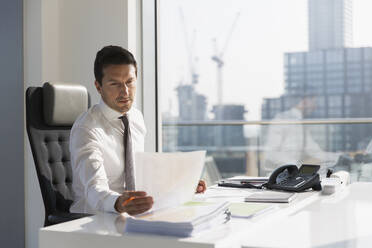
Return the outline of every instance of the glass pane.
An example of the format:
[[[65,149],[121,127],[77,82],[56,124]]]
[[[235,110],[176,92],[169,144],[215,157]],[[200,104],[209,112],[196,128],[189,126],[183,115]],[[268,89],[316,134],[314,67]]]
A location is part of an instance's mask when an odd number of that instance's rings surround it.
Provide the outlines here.
[[[224,177],[242,174],[254,176],[267,174],[282,164],[294,163],[299,164],[307,162],[321,164],[323,173],[328,168],[345,169],[357,175],[354,180],[372,180],[372,175],[360,174],[362,169],[358,164],[362,160],[367,163],[369,151],[367,147],[372,137],[372,109],[370,105],[372,98],[372,39],[370,28],[372,2],[360,0],[321,1],[310,0],[158,0],[158,59],[159,103],[162,122],[162,150],[166,152],[180,151],[207,150],[207,155],[212,158],[219,174]],[[351,118],[365,119],[365,123],[358,124],[346,123]]]

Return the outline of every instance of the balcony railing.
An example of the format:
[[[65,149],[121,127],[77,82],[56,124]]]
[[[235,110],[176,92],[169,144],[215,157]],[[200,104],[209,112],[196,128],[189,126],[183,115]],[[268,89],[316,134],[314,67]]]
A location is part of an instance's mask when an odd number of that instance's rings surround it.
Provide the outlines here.
[[[258,121],[260,120],[254,121],[235,121],[231,120],[225,121],[224,120],[220,121],[211,120],[201,121],[178,121],[172,122],[166,121],[161,124],[164,126],[216,126],[249,125],[308,125],[331,124],[372,124],[372,118],[333,118],[331,119],[313,119],[291,120],[264,120]]]

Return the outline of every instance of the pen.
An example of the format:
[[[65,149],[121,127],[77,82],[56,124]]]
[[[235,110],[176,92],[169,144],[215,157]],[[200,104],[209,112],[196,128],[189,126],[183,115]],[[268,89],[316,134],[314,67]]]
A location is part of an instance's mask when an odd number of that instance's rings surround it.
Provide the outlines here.
[[[128,203],[129,205],[129,201],[130,202],[136,198],[132,196],[132,197],[129,198],[122,203],[122,207],[125,207]]]

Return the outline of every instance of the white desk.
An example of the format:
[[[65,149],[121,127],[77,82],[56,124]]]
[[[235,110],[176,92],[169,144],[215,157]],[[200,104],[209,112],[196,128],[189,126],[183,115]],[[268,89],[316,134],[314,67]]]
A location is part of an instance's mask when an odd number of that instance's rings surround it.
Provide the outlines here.
[[[80,219],[40,229],[39,236],[40,248],[52,247],[85,247],[89,248],[132,247],[242,247],[300,247],[372,247],[372,183],[356,183],[351,185],[343,191],[330,196],[324,196],[317,193],[303,193],[293,202],[289,204],[281,204],[278,209],[256,218],[250,219],[239,219],[233,218],[229,223],[201,233],[197,236],[188,238],[181,238],[127,233],[123,232],[124,222],[123,217],[113,214],[104,214]]]
[[[267,222],[267,224],[249,231],[242,243],[243,247],[316,247],[321,248],[368,247],[372,247],[372,183],[353,183],[342,192],[329,196],[319,195],[317,200],[301,209],[288,215],[277,218]]]

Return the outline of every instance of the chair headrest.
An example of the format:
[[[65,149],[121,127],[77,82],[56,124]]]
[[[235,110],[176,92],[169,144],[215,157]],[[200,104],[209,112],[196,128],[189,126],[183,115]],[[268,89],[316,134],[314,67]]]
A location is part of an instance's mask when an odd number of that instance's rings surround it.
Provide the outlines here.
[[[84,86],[76,84],[60,82],[48,82],[43,84],[43,99],[44,119],[46,123],[51,126],[71,126],[79,115],[84,112],[88,109],[88,91]]]

